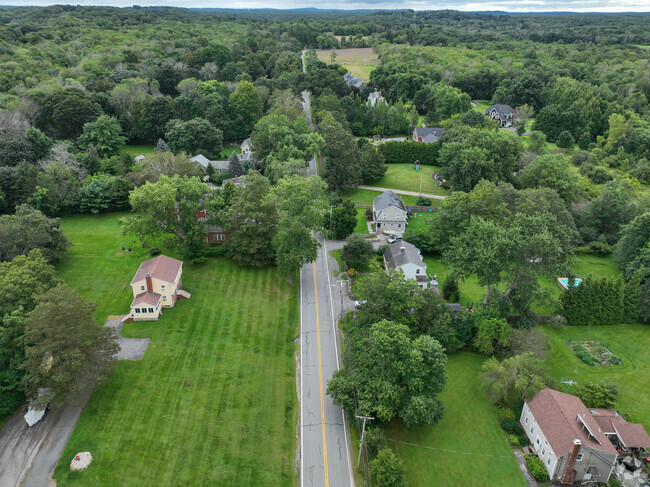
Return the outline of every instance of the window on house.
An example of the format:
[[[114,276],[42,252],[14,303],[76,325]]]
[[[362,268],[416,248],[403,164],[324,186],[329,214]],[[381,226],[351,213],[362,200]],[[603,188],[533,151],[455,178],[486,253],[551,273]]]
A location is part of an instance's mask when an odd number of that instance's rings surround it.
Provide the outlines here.
[[[139,308],[135,308],[134,310],[136,314],[139,314],[140,313],[140,309]]]
[[[536,444],[539,446],[541,443],[538,437],[536,440]]]
[[[399,215],[398,213],[396,216],[396,219],[400,219],[401,217],[400,213]]]
[[[547,465],[549,465],[550,467],[551,462],[551,458],[548,458],[547,461]]]
[[[419,274],[420,273],[420,269],[416,269],[416,274]]]
[[[583,454],[581,453],[579,453],[576,458],[576,461],[582,461],[583,457]]]
[[[530,432],[532,434],[534,430],[532,426],[531,425]]]
[[[525,418],[525,423],[528,424],[528,417]]]
[[[167,296],[163,296],[163,301],[167,301]]]
[[[543,447],[542,451],[542,455],[543,457],[546,453],[545,449]]]
[[[385,220],[387,218],[387,214],[384,214],[383,217]]]
[[[145,286],[143,285],[141,285],[140,288],[141,291],[144,291],[145,290]]]
[[[161,285],[161,290],[164,292],[166,290],[166,286],[165,285]]]
[[[150,313],[154,313],[154,308],[148,308],[149,312]]]
[[[548,445],[548,441],[545,440],[545,445],[549,446]]]
[[[401,228],[401,223],[397,225],[399,229],[400,228]]]

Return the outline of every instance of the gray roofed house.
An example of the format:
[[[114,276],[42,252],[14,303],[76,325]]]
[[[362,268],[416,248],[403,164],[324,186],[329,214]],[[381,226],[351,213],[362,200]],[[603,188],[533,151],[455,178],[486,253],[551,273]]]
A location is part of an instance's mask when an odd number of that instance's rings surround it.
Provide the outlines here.
[[[456,312],[461,312],[463,308],[462,307],[459,303],[441,303],[451,309],[453,312],[458,313]]]
[[[422,260],[420,252],[413,244],[403,241],[398,241],[389,245],[384,254],[385,266],[387,270],[401,269],[404,272],[405,278],[416,280],[419,286],[424,289],[428,286],[427,265]]]
[[[418,127],[414,129],[412,136],[413,141],[418,142],[429,143],[433,143],[437,142],[439,138],[444,132],[444,128],[426,127]]]
[[[508,105],[502,104],[495,104],[485,110],[485,115],[493,119],[498,121],[501,127],[510,127],[514,123],[516,116],[516,109]]]
[[[364,87],[364,81],[360,78],[354,76],[348,72],[343,76],[344,80],[349,87],[358,92],[362,91]]]
[[[373,199],[373,222],[378,233],[384,233],[401,235],[406,228],[407,222],[407,210],[400,196],[390,190],[388,190]]]
[[[212,161],[207,158],[201,154],[199,154],[189,159],[192,161],[197,163],[201,165],[204,172],[210,164],[216,171],[221,172],[229,170],[229,161]]]

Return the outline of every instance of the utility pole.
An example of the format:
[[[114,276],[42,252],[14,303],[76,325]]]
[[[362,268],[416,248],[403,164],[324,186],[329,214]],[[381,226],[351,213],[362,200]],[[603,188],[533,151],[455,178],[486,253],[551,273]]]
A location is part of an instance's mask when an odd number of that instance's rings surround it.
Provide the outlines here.
[[[366,420],[373,420],[374,418],[375,417],[355,416],[358,419],[363,419],[362,435],[361,435],[359,451],[358,464],[357,468],[359,471],[360,467],[360,463],[365,431]]]

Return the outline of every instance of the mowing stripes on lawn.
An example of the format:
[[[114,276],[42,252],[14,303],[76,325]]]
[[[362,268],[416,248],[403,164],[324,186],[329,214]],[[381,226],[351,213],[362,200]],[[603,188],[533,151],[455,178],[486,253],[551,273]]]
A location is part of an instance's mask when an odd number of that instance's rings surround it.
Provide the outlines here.
[[[159,322],[126,323],[123,333],[127,337],[150,337],[150,345],[141,362],[119,363],[111,380],[93,395],[68,444],[55,474],[59,486],[116,485],[161,486],[296,485],[295,466],[297,410],[295,362],[298,311],[295,285],[290,285],[273,269],[251,269],[237,266],[224,259],[211,259],[200,267],[185,263],[183,281],[192,298],[178,302],[175,308],[165,310]],[[130,292],[115,294],[108,291],[127,286],[140,261],[147,258],[145,249],[134,249],[133,254],[116,257],[121,238],[114,214],[100,217],[77,217],[63,220],[63,229],[76,246],[64,263],[64,280],[98,303],[98,307],[112,315],[129,308]],[[76,452],[90,450],[94,459],[89,469],[82,472],[69,472],[68,462]],[[92,274],[88,269],[101,269],[101,273]]]

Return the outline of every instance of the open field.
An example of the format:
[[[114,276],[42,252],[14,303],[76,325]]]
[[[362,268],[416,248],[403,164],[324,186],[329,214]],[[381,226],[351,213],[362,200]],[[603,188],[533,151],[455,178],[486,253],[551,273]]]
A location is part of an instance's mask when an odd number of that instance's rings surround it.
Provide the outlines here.
[[[394,421],[386,426],[387,439],[413,444],[411,445],[389,440],[389,445],[404,462],[407,482],[410,487],[441,485],[439,486],[527,486],[513,454],[498,423],[495,408],[479,391],[479,371],[484,357],[466,351],[448,356],[446,388],[440,397],[445,407],[443,419],[436,425],[407,428],[401,421]]]
[[[386,164],[387,171],[383,178],[372,183],[372,186],[407,191],[420,192],[420,183],[422,180],[422,193],[437,195],[446,195],[447,191],[437,186],[432,176],[436,172],[441,172],[442,168],[435,166],[420,165],[420,171],[415,171],[414,164]]]
[[[374,52],[373,48],[353,48],[349,49],[337,49],[317,50],[316,52],[318,59],[329,64],[331,61],[331,53],[335,51],[336,55],[334,62],[342,65],[346,67],[352,75],[362,78],[366,83],[370,78],[370,74],[380,63],[378,55]]]
[[[617,384],[619,392],[617,409],[628,416],[632,421],[642,423],[646,430],[650,431],[650,394],[648,388],[650,381],[650,357],[647,352],[647,346],[650,340],[650,329],[643,325],[620,324],[615,326],[568,327],[561,329],[542,328],[551,340],[551,350],[546,361],[551,376],[558,384],[559,389],[571,394],[576,387],[558,383],[561,379],[573,380],[580,384],[587,382],[605,382]],[[570,340],[599,340],[613,353],[622,359],[622,364],[614,366],[590,366],[581,361],[566,343]]]
[[[58,486],[119,485],[296,485],[295,465],[297,408],[295,374],[295,359],[298,316],[295,288],[279,277],[275,269],[250,269],[237,266],[224,259],[211,259],[202,266],[185,265],[183,277],[184,289],[191,293],[191,299],[179,301],[175,308],[166,310],[158,322],[126,323],[122,333],[128,337],[150,337],[151,341],[142,362],[119,362],[111,380],[94,394],[82,415],[55,473]],[[74,244],[59,270],[66,281],[88,298],[98,303],[97,322],[103,321],[106,314],[126,313],[132,297],[129,283],[141,260],[147,257],[142,248],[122,257],[114,256],[121,240],[115,214],[97,217],[77,217],[64,219],[61,227]],[[69,472],[68,463],[75,453],[87,450],[93,454],[93,463],[87,471]]]
[[[121,151],[125,152],[134,157],[141,155],[150,156],[154,154],[155,146],[151,145],[136,145],[128,144],[123,147]]]
[[[365,209],[361,208],[357,208],[357,224],[354,229],[353,233],[368,234],[368,228],[367,224],[368,220],[365,214]]]

